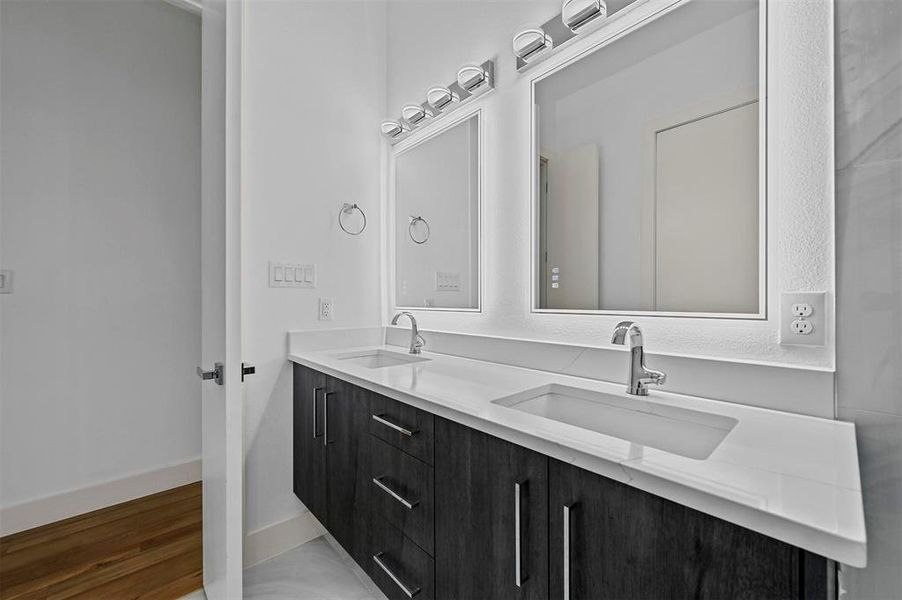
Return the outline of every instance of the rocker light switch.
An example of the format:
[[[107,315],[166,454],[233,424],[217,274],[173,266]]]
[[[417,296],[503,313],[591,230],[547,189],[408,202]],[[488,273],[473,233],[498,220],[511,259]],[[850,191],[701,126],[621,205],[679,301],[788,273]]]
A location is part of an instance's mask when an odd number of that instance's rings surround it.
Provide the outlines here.
[[[311,289],[316,287],[316,269],[315,265],[310,265],[276,262],[269,262],[269,287],[274,288],[288,287],[299,288],[306,288]]]

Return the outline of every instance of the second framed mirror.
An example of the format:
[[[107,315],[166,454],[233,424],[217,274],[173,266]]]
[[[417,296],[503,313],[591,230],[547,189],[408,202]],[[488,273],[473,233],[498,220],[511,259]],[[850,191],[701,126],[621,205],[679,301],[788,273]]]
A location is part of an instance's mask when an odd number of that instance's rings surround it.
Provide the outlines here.
[[[393,205],[391,230],[394,240],[394,289],[395,307],[399,309],[473,311],[480,310],[481,285],[480,280],[480,224],[482,180],[481,167],[481,110],[463,114],[432,132],[423,131],[423,138],[409,138],[394,148],[392,192]]]

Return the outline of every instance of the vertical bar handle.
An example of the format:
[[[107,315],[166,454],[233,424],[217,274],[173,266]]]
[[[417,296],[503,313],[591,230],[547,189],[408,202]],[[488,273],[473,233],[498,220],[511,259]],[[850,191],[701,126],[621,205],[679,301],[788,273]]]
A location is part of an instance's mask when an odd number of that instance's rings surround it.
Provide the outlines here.
[[[563,600],[570,600],[570,590],[571,586],[570,577],[570,564],[571,528],[571,511],[574,505],[563,505]]]
[[[522,488],[527,482],[515,482],[514,487],[514,522],[515,534],[514,538],[515,548],[515,583],[517,587],[521,587],[524,580],[522,566]]]
[[[324,446],[328,445],[329,441],[328,430],[328,402],[329,396],[335,393],[331,391],[326,391],[323,396],[323,430]]]
[[[317,433],[317,392],[326,389],[323,387],[314,387],[312,391],[313,393],[313,439],[320,437]]]

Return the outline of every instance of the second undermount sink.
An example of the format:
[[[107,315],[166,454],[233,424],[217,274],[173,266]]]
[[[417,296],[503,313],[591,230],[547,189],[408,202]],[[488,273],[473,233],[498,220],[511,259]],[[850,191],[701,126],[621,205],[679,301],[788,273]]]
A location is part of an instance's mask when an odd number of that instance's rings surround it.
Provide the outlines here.
[[[550,384],[492,402],[505,407],[618,438],[634,443],[695,459],[707,459],[738,422],[734,418],[648,401],[638,397],[626,397],[556,384]]]
[[[430,359],[415,355],[405,354],[378,349],[366,351],[335,355],[337,359],[350,362],[371,369],[388,367],[429,361]]]

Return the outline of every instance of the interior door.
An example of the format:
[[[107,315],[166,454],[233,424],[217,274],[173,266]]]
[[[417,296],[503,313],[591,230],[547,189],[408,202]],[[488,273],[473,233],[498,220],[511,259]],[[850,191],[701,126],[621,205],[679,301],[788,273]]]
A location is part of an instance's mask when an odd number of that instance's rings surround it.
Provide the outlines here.
[[[216,362],[222,365],[219,380],[207,380],[203,386],[202,430],[203,488],[203,563],[205,592],[210,600],[242,598],[243,508],[243,401],[241,385],[240,240],[240,103],[241,1],[205,0],[203,4],[202,25],[202,358],[204,369],[211,370]]]
[[[599,154],[597,144],[587,144],[570,149],[548,159],[547,173],[548,181],[545,222],[547,252],[545,268],[546,287],[545,294],[547,305],[541,308],[562,309],[594,309],[598,307],[599,288],[598,284],[599,240]]]

